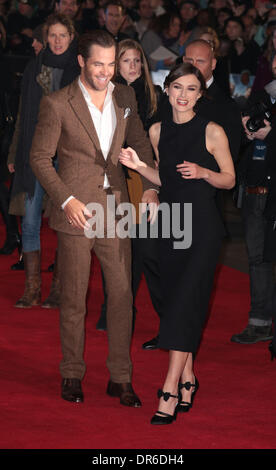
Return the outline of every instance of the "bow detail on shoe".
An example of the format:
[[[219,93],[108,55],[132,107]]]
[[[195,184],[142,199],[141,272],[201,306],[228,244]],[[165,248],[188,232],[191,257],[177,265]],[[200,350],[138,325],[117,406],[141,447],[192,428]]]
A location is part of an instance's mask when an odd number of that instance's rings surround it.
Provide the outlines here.
[[[173,395],[168,392],[163,392],[163,390],[159,389],[157,394],[159,399],[160,398],[163,397],[164,401],[168,401],[170,397],[177,398],[179,397],[177,395]]]
[[[188,391],[193,387],[195,387],[195,384],[193,384],[190,382],[186,382],[183,384],[179,384],[179,390],[180,390],[184,388]]]

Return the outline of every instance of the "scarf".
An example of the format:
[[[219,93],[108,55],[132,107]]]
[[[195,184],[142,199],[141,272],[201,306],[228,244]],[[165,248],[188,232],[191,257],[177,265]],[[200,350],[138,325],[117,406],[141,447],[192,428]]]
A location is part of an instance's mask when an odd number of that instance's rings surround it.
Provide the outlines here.
[[[134,89],[136,97],[136,99],[138,107],[138,113],[142,122],[144,126],[145,127],[149,110],[149,98],[148,93],[146,93],[144,78],[141,76],[134,81],[135,82],[130,83],[129,87],[130,86]],[[122,84],[127,85],[127,83],[125,79],[120,75],[119,74],[116,78],[116,82]]]
[[[26,67],[23,76],[21,85],[20,120],[20,129],[15,159],[16,171],[12,191],[12,196],[22,192],[26,192],[30,198],[34,193],[36,179],[29,164],[29,156],[31,148],[32,140],[35,130],[39,109],[40,101],[43,95],[47,94],[51,91],[52,69],[63,69],[59,85],[60,89],[70,84],[80,74],[80,69],[77,60],[77,41],[73,40],[68,49],[62,55],[56,55],[52,53],[49,47],[41,51],[39,55],[30,61]]]
[[[136,97],[138,113],[141,120],[144,128],[147,132],[152,124],[162,119],[159,115],[160,107],[161,102],[163,93],[161,87],[154,85],[155,92],[157,97],[157,111],[153,116],[149,116],[150,112],[150,95],[148,89],[145,88],[145,81],[142,75],[129,85],[134,89]],[[118,83],[122,84],[127,85],[126,81],[119,73],[114,80]]]

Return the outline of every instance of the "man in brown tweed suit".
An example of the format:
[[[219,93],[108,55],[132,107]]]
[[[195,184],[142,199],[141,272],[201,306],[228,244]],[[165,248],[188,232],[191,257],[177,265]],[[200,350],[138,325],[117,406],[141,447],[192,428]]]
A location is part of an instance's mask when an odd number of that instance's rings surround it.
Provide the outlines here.
[[[117,208],[120,203],[128,202],[128,195],[124,172],[117,158],[124,143],[134,148],[148,165],[154,166],[151,147],[137,113],[137,105],[132,88],[111,83],[115,67],[116,45],[112,37],[105,31],[92,31],[80,39],[78,60],[81,68],[80,77],[70,85],[42,99],[38,121],[31,151],[31,164],[33,171],[50,197],[49,224],[58,234],[58,259],[62,287],[60,305],[62,357],[60,368],[62,379],[62,398],[75,402],[83,402],[81,381],[85,373],[85,365],[83,356],[85,329],[86,297],[90,273],[91,252],[92,248],[101,263],[105,279],[108,298],[107,321],[109,350],[107,364],[110,374],[107,390],[108,395],[119,397],[122,404],[136,407],[142,405],[131,384],[132,366],[130,355],[130,347],[132,328],[131,256],[130,238],[121,238],[115,233],[115,238],[103,237],[88,238],[84,233],[89,213],[85,205],[96,202],[106,209],[108,195],[114,195]],[[155,202],[157,197],[152,185],[144,180],[143,203]],[[52,157],[58,153],[58,173],[52,166]]]

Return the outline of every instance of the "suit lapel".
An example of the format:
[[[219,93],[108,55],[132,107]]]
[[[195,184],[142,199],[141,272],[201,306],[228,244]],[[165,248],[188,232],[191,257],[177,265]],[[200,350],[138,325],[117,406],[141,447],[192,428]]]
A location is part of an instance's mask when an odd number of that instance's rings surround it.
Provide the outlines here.
[[[73,82],[69,88],[69,103],[77,117],[85,129],[89,137],[96,148],[98,156],[100,154],[104,160],[96,130],[87,105],[78,83],[78,79]],[[111,158],[111,157],[114,152],[118,155],[120,150],[120,142],[123,142],[123,137],[126,121],[124,118],[124,108],[118,105],[119,98],[118,91],[115,84],[114,92],[113,90],[112,98],[116,116],[116,124],[110,149],[108,154],[107,159]]]
[[[103,153],[101,151],[100,144],[97,133],[95,128],[87,105],[81,90],[78,83],[78,79],[71,84],[69,91],[70,96],[69,99],[69,103],[77,117],[85,129],[89,137],[92,141],[96,148],[97,152]]]

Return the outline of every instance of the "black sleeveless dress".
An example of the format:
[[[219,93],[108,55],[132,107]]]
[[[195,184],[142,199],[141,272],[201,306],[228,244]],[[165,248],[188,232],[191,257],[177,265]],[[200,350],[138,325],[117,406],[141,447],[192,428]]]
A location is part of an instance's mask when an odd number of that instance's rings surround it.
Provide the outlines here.
[[[163,210],[159,211],[159,253],[161,284],[163,300],[160,325],[159,348],[196,353],[199,344],[207,313],[213,282],[214,274],[224,234],[224,226],[215,201],[216,189],[208,183],[202,179],[185,180],[176,170],[176,165],[185,161],[196,163],[201,166],[215,171],[219,171],[216,161],[206,148],[206,128],[208,121],[196,114],[189,122],[182,124],[177,124],[172,121],[162,121],[159,144],[159,172],[162,185],[159,196],[161,206],[165,204],[166,208],[170,207],[171,221],[171,230],[167,239],[167,220],[162,216]],[[183,239],[187,246],[174,244],[179,238],[177,227],[184,233]],[[192,242],[188,248],[190,236]]]

